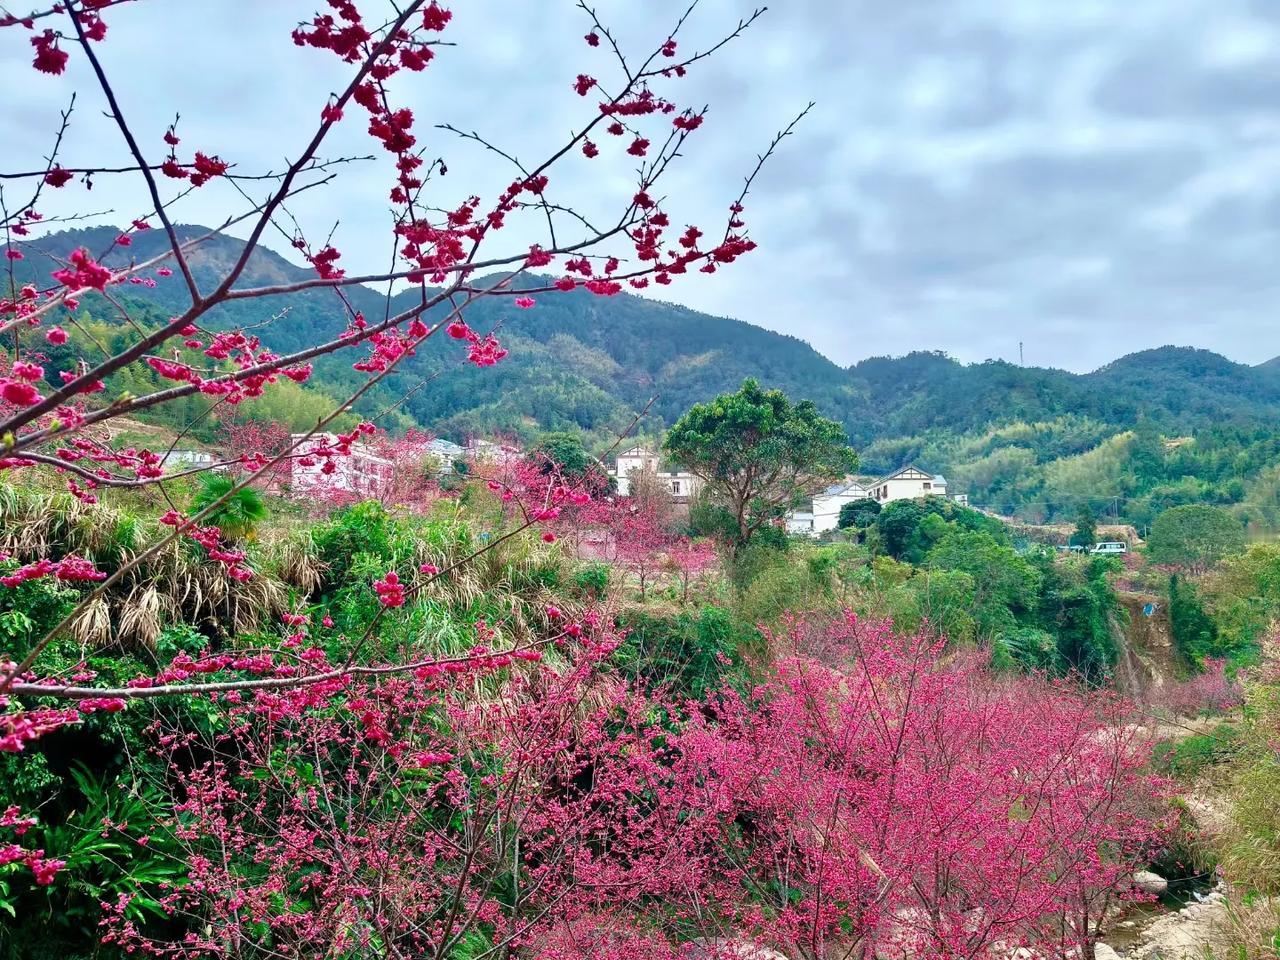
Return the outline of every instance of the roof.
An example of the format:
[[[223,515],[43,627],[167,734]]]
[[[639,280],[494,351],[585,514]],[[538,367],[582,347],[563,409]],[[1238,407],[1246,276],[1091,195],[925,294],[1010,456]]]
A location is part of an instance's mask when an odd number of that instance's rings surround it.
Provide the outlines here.
[[[882,478],[876,483],[882,483],[898,479],[907,479],[932,480],[937,479],[932,475],[927,473],[914,466],[909,464],[900,468],[896,471]]]
[[[618,458],[633,457],[651,457],[656,456],[655,451],[641,445],[637,445],[617,455]]]
[[[947,481],[944,475],[935,475],[933,478],[934,482],[941,485],[947,485]]]
[[[440,438],[433,438],[427,445],[429,450],[433,452],[449,455],[460,455],[463,451],[463,447],[450,441]]]
[[[859,492],[864,493],[869,492],[868,487],[858,479],[846,479],[836,484],[830,486],[819,493],[818,496],[833,497],[848,493],[851,489],[856,487]]]

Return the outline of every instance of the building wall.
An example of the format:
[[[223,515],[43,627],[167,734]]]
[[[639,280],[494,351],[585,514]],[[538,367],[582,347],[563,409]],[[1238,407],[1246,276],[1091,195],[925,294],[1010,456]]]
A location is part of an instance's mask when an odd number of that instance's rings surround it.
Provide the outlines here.
[[[911,499],[931,495],[946,496],[946,486],[937,484],[933,479],[896,478],[883,481],[873,488],[874,497],[878,502],[885,503],[903,499]]]
[[[393,477],[394,467],[391,461],[374,454],[364,444],[353,444],[350,456],[316,457],[313,464],[303,464],[297,459],[291,461],[291,483],[295,493],[322,491],[339,491],[370,498],[382,497],[390,488]],[[336,442],[336,437],[313,437],[305,442],[301,452]],[[332,459],[335,469],[330,473],[323,472],[326,459]]]
[[[869,496],[869,492],[861,487],[852,487],[837,495],[817,494],[812,499],[812,531],[817,534],[837,529],[840,509],[846,504]]]

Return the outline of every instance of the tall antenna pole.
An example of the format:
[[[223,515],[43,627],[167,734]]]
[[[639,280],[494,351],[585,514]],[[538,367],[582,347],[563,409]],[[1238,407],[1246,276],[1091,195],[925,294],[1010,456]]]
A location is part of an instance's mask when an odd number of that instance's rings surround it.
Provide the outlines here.
[[[1023,343],[1021,340],[1019,343],[1019,366],[1025,366],[1023,351]]]

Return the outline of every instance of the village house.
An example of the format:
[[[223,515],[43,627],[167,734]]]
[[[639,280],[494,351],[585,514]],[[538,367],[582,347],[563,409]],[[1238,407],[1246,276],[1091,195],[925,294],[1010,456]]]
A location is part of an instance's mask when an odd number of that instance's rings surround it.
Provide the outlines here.
[[[882,505],[901,500],[930,496],[947,497],[947,482],[944,476],[931,474],[909,465],[878,480],[849,477],[813,496],[810,508],[790,511],[786,518],[786,529],[791,534],[816,536],[837,529],[840,510],[845,504],[861,499],[871,499]],[[959,504],[968,505],[967,495],[961,494],[954,498]]]
[[[847,479],[827,488],[812,498],[811,522],[810,533],[819,534],[837,529],[840,510],[845,504],[870,497],[870,490],[864,481],[854,478]]]
[[[464,448],[460,445],[441,438],[434,438],[427,443],[427,452],[438,464],[438,471],[442,474],[452,473],[456,461],[463,459],[465,452]]]
[[[873,486],[871,496],[882,505],[896,500],[913,499],[924,496],[947,496],[947,483],[945,477],[930,474],[908,465],[876,482]]]
[[[339,442],[334,434],[315,434],[308,438],[305,434],[293,434],[290,441],[303,456],[291,460],[290,484],[295,495],[323,492],[329,493],[338,491],[368,498],[382,497],[390,487],[394,473],[394,465],[390,459],[380,456],[367,444],[358,441],[351,444],[349,455],[321,456],[308,456],[309,452]],[[333,464],[332,470],[326,473],[326,461]]]
[[[213,453],[192,448],[192,449],[172,449],[162,455],[161,465],[168,473],[176,473],[199,469],[211,469],[220,460]]]
[[[657,477],[669,491],[673,499],[679,502],[686,502],[695,495],[700,486],[700,480],[692,474],[684,471],[674,472],[663,472],[659,470],[661,463],[659,454],[642,446],[635,446],[617,456],[613,475],[618,495],[629,496],[631,477],[637,472],[648,472]]]

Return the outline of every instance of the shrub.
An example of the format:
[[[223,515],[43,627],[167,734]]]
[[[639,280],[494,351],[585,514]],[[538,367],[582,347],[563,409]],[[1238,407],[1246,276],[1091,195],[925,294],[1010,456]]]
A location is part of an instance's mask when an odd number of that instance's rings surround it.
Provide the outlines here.
[[[686,613],[666,616],[637,612],[619,616],[618,627],[626,631],[626,637],[614,655],[614,664],[623,674],[648,686],[664,686],[681,698],[702,698],[720,686],[726,674],[741,667],[746,652],[759,644],[760,635],[754,628],[742,626],[724,609],[706,606],[696,614]]]
[[[1162,743],[1156,749],[1152,760],[1158,771],[1185,782],[1192,781],[1209,768],[1232,758],[1239,747],[1241,739],[1240,731],[1232,725],[1224,723],[1205,734],[1195,734],[1175,741]]]
[[[610,583],[610,567],[603,563],[592,563],[582,568],[575,573],[572,579],[573,588],[578,596],[588,600],[593,601],[605,599],[608,595]]]

